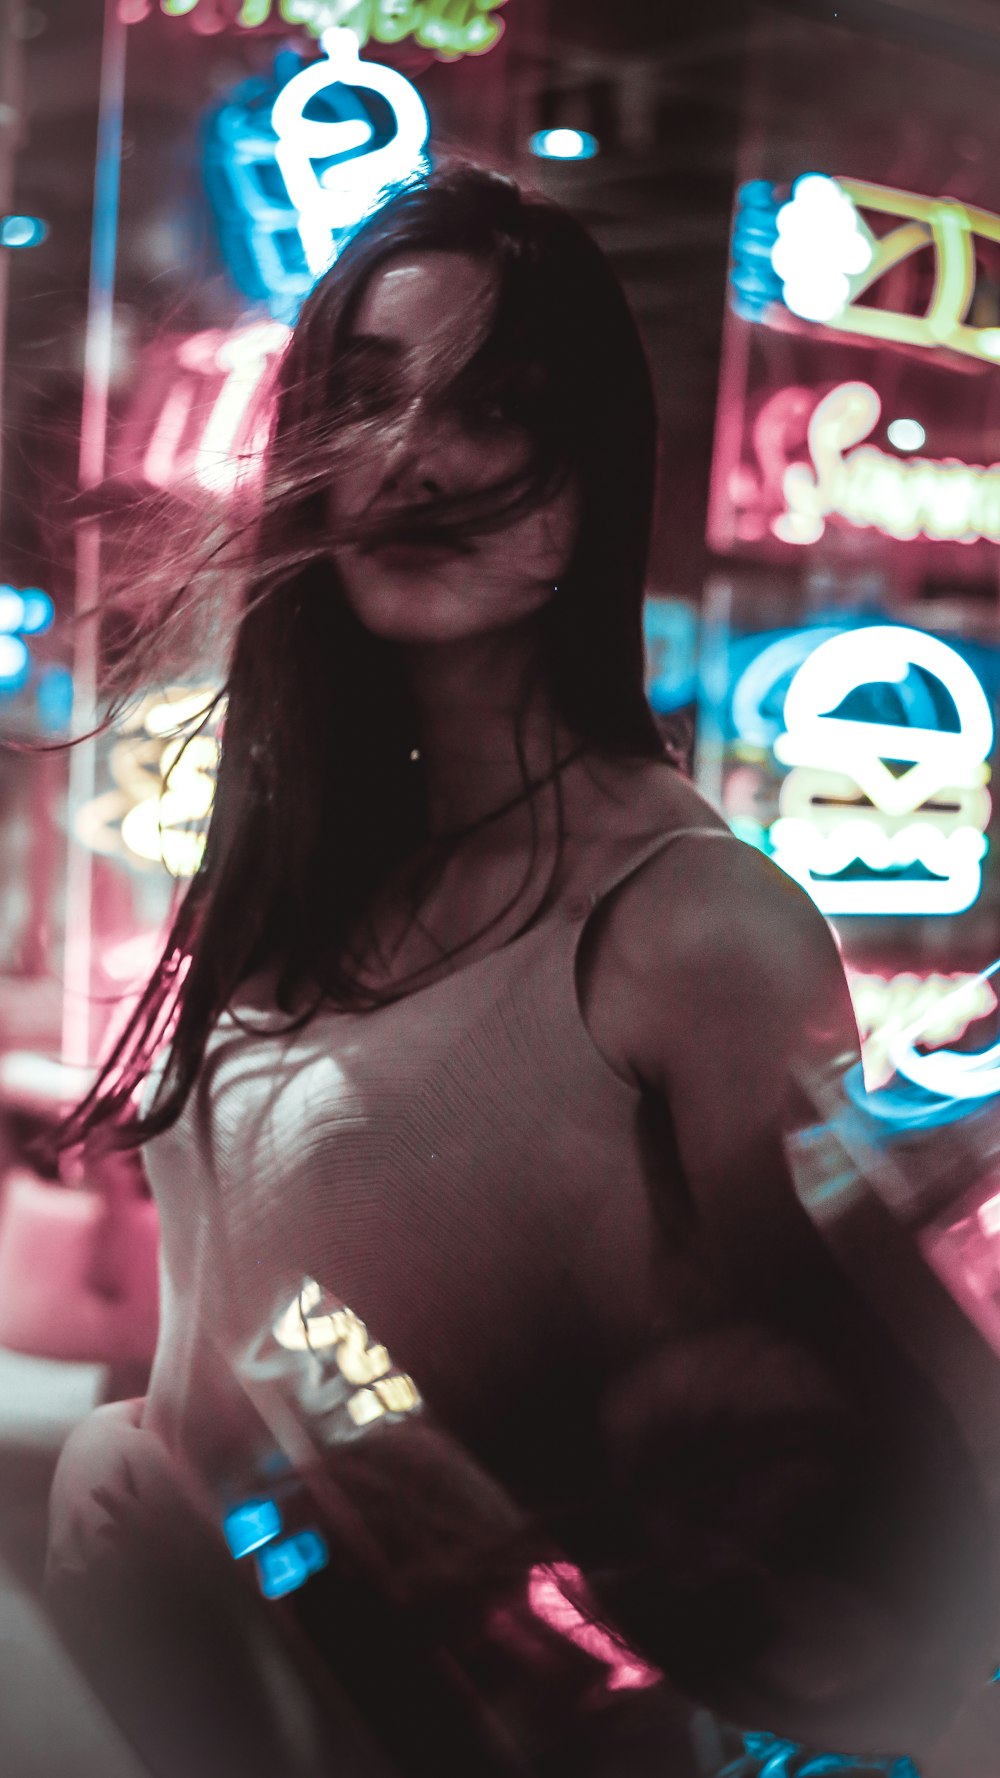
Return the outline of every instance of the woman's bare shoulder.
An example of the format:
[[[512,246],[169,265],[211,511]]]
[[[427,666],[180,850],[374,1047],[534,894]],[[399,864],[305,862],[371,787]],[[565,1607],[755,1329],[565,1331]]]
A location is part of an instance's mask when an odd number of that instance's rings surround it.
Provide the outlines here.
[[[646,795],[663,799],[646,831],[665,840],[611,895],[602,915],[596,974],[619,1009],[618,1021],[627,1026],[632,1070],[646,1075],[661,1072],[682,1033],[684,1049],[695,1048],[709,1032],[714,1042],[738,1048],[765,1036],[779,1046],[809,1025],[828,1025],[837,1043],[853,1041],[853,1017],[837,946],[830,927],[805,890],[756,849],[737,838],[695,788],[680,780],[663,788],[648,786]]]

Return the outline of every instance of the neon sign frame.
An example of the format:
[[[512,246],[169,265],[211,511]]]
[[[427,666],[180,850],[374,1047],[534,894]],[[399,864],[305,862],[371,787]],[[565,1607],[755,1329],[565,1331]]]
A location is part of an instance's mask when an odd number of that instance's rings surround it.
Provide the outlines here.
[[[722,803],[733,829],[774,857],[827,914],[903,915],[960,913],[972,905],[980,893],[991,804],[988,787],[994,731],[990,700],[972,669],[953,647],[927,633],[896,624],[783,632],[747,663],[728,696],[733,723],[744,747],[768,752],[787,770],[778,794],[778,816],[769,822],[744,818],[758,811],[731,798],[735,777],[722,789]],[[902,720],[895,723],[832,715],[854,693],[875,684],[896,685]],[[780,722],[764,710],[765,699],[791,673]],[[937,727],[942,695],[957,713],[958,729]],[[844,876],[853,866],[862,866],[868,874]],[[922,865],[923,877],[900,874]]]
[[[1000,543],[1000,462],[984,467],[953,460],[939,461],[918,456],[896,457],[865,441],[881,417],[881,398],[869,384],[858,381],[841,384],[820,398],[808,420],[807,437],[810,464],[789,463],[781,480],[786,509],[771,520],[771,530],[783,543],[812,545],[824,534],[826,518],[836,515],[858,528],[873,528],[900,542],[922,537],[935,541]]]
[[[1000,215],[950,198],[937,198],[838,174],[830,180],[856,209],[859,236],[871,251],[867,265],[846,275],[847,297],[841,308],[819,320],[806,323],[880,342],[898,343],[929,350],[945,349],[989,363],[1000,363],[1000,326],[973,326],[967,319],[975,292],[975,237],[1000,244]],[[924,315],[912,315],[863,303],[857,300],[891,270],[929,246],[935,253],[935,280]],[[896,218],[900,226],[876,237],[860,212]],[[770,324],[785,305],[776,297],[762,305],[758,319]],[[742,212],[738,204],[734,228],[734,254]],[[769,260],[777,248],[777,241],[769,248]]]
[[[287,325],[263,320],[229,331],[209,329],[181,340],[174,349],[172,377],[152,417],[149,433],[133,447],[146,485],[195,494],[231,495],[245,477],[249,481],[259,472],[264,438],[257,411],[261,385],[291,337]]]
[[[371,40],[390,46],[410,37],[420,46],[447,60],[484,54],[496,46],[505,31],[504,21],[495,15],[506,0],[405,0],[240,0],[239,9],[227,17],[219,15],[218,0],[160,0],[160,11],[171,17],[196,15],[202,29],[220,30],[230,22],[247,32],[278,21],[302,28],[318,38],[331,27],[346,26],[353,31],[361,47]],[[137,23],[150,14],[153,0],[119,0],[119,11],[125,23]]]
[[[819,908],[827,914],[953,914],[965,911],[979,896],[991,804],[987,786],[994,735],[992,709],[977,676],[957,652],[936,638],[906,626],[874,625],[846,631],[815,648],[795,673],[784,703],[785,731],[774,740],[774,757],[792,768],[781,787],[779,816],[769,831],[774,860],[807,889]],[[829,714],[861,685],[880,682],[902,684],[913,667],[931,676],[952,700],[960,724],[956,733],[920,725],[862,721]],[[929,874],[921,879],[887,875],[918,864]],[[849,880],[840,874],[857,862],[873,874]],[[893,776],[884,761],[912,762],[900,776]]]

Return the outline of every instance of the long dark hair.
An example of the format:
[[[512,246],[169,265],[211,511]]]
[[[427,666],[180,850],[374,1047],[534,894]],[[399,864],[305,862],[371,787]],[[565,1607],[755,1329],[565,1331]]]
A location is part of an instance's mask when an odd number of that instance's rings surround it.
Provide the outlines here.
[[[618,281],[590,236],[569,214],[493,171],[460,164],[407,181],[364,223],[308,297],[277,370],[271,424],[254,524],[244,533],[239,617],[225,685],[225,717],[215,801],[202,861],[178,909],[159,964],[92,1089],[63,1125],[66,1143],[109,1121],[123,1143],[146,1139],[174,1122],[197,1076],[210,1030],[243,981],[264,967],[276,970],[278,1005],[288,1011],[305,988],[343,1005],[367,1003],[344,958],[348,937],[378,890],[429,837],[414,710],[398,652],[365,630],[342,596],[325,496],[344,457],[347,422],[355,452],[370,420],[374,450],[383,387],[369,366],[359,382],[350,347],[352,320],[369,279],[386,260],[400,253],[455,249],[481,259],[492,271],[497,300],[490,320],[469,316],[476,345],[456,376],[445,355],[434,369],[446,397],[471,412],[497,400],[533,441],[525,471],[473,499],[442,499],[394,518],[405,532],[432,530],[456,540],[501,527],[573,478],[581,515],[572,559],[540,621],[540,663],[557,723],[591,747],[620,756],[664,758],[667,751],[644,697],[642,606],[654,490],[656,423],[650,375],[637,328]],[[226,546],[160,601],[125,669],[149,660],[150,641],[185,632],[205,581],[237,547],[232,529]],[[135,1091],[167,1036],[170,1044],[154,1105],[138,1116]]]

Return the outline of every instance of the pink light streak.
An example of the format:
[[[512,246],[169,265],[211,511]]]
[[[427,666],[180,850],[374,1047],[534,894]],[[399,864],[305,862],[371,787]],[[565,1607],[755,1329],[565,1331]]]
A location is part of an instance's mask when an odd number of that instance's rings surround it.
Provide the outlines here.
[[[605,1625],[595,1620],[575,1602],[574,1593],[586,1600],[586,1585],[580,1570],[572,1563],[534,1564],[529,1575],[528,1597],[530,1608],[537,1617],[560,1635],[609,1668],[607,1686],[609,1691],[646,1689],[658,1683],[662,1676],[657,1670],[647,1664]]]

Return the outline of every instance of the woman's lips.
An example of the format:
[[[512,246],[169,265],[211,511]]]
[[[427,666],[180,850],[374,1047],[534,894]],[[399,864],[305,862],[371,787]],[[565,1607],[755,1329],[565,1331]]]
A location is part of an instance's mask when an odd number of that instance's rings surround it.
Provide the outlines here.
[[[430,541],[388,541],[372,546],[366,553],[383,566],[404,571],[419,571],[456,560],[462,552],[445,543]]]

